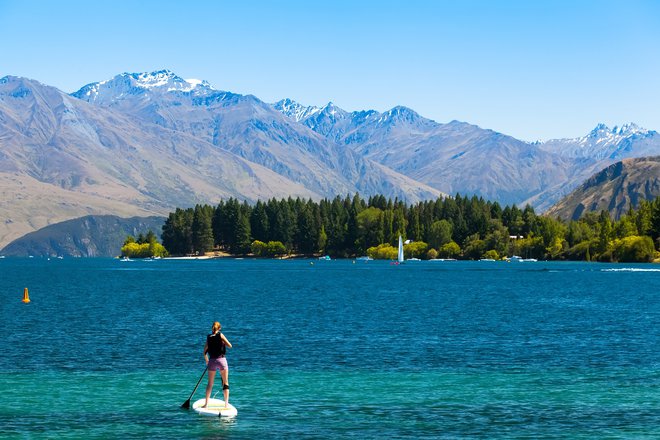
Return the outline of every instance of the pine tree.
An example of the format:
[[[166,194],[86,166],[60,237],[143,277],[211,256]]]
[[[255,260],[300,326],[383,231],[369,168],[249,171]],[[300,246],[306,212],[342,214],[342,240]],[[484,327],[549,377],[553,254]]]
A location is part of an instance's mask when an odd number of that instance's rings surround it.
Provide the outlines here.
[[[163,246],[173,255],[184,255],[192,253],[192,224],[194,212],[192,208],[185,209],[177,208],[174,212],[169,214],[168,218],[163,226],[163,231],[162,236]]]
[[[612,225],[611,220],[608,213],[605,210],[601,211],[599,225],[600,226],[599,235],[598,249],[599,253],[603,253],[607,250],[609,243],[611,239],[612,229]]]
[[[237,219],[234,231],[233,241],[230,248],[230,251],[235,254],[246,254],[250,251],[250,247],[252,242],[249,217],[247,212],[243,210],[238,210]]]
[[[155,234],[152,230],[148,230],[148,231],[145,237],[145,242],[150,244],[153,243],[157,242],[157,238]]]
[[[193,216],[192,227],[192,241],[194,253],[195,252],[202,254],[213,249],[214,241],[212,222],[213,208],[208,205],[196,205]]]
[[[318,237],[318,229],[311,209],[307,206],[303,206],[297,215],[297,230],[296,239],[298,251],[308,255],[317,251]]]
[[[264,242],[268,242],[270,240],[269,229],[269,223],[265,205],[260,201],[258,201],[253,209],[250,217],[251,233],[254,239]]]
[[[326,231],[328,235],[326,249],[327,253],[335,255],[345,255],[345,241],[347,226],[347,220],[348,214],[344,204],[341,198],[337,195],[330,204],[328,220]]]
[[[660,196],[652,202],[650,220],[650,225],[649,232],[653,241],[656,245],[656,250],[660,245]]]
[[[225,205],[224,201],[220,201],[214,211],[212,219],[212,226],[214,241],[214,245],[221,246],[225,245],[224,241],[224,237],[226,232],[224,229],[225,228],[224,209]]]

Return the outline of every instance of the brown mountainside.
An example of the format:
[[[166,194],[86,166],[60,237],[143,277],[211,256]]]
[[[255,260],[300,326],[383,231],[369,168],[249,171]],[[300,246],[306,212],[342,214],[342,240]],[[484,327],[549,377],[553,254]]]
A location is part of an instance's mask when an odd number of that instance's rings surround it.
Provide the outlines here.
[[[591,177],[579,187],[561,200],[546,213],[550,216],[576,220],[585,212],[607,210],[613,218],[618,219],[632,207],[636,208],[641,200],[653,200],[660,195],[660,156],[625,159],[608,167]]]
[[[385,169],[380,164],[326,138],[304,125],[291,120],[268,104],[251,95],[242,95],[214,89],[208,83],[184,80],[168,70],[149,73],[118,75],[107,81],[89,84],[72,95],[99,107],[112,109],[140,120],[193,136],[250,161],[261,165],[293,181],[301,183],[310,190],[327,197],[358,192],[364,195],[385,194],[412,202],[444,195],[438,190],[391,169]]]
[[[175,207],[191,206],[197,203],[217,203],[221,198],[236,197],[249,200],[294,196],[318,198],[319,194],[262,166],[187,134],[142,121],[112,110],[98,107],[70,96],[54,88],[24,78],[6,77],[0,80],[0,195],[0,247],[28,232],[65,220],[91,214],[111,214],[123,216],[165,215]]]

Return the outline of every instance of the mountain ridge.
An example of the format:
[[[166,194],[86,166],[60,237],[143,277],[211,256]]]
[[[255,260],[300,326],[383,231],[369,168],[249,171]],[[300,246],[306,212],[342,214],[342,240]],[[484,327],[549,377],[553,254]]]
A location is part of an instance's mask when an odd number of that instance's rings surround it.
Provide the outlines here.
[[[34,80],[7,75],[0,80],[0,192],[8,195],[0,207],[0,246],[20,236],[53,223],[89,214],[164,215],[176,207],[187,207],[199,203],[217,203],[220,199],[234,197],[249,201],[288,196],[319,199],[324,196],[353,193],[364,188],[363,194],[376,193],[375,187],[412,201],[441,196],[441,192],[361,158],[351,151],[338,153],[339,146],[319,147],[320,155],[306,150],[326,141],[311,131],[300,136],[311,140],[309,144],[297,142],[297,154],[282,162],[261,144],[271,139],[280,157],[290,150],[291,138],[299,137],[298,128],[279,123],[280,115],[253,96],[217,91],[201,80],[192,89],[178,79],[172,79],[182,87],[170,87],[166,81],[147,81],[151,87],[133,87],[135,78],[130,76],[128,83],[133,95],[166,87],[178,97],[188,97],[190,112],[205,105],[224,107],[243,106],[244,112],[227,112],[215,115],[222,128],[204,138],[194,131],[206,128],[192,123],[188,130],[168,125],[167,112],[175,113],[161,100],[144,100],[137,110],[153,114],[153,110],[163,108],[167,111],[162,118],[151,121],[121,109],[121,101],[112,101],[110,106],[95,105]],[[233,148],[218,148],[217,142],[233,136]],[[285,128],[278,132],[270,129],[268,124]],[[248,135],[251,145],[241,142]],[[270,121],[260,116],[264,113],[270,115]]]
[[[327,106],[317,111],[304,110],[311,108],[287,101],[288,107],[297,109],[296,115],[308,114],[299,121],[336,143],[350,147],[360,154],[394,170],[447,193],[475,194],[507,204],[524,202],[539,193],[545,188],[565,179],[571,174],[572,161],[501,133],[456,120],[443,124],[423,117],[413,110],[403,106],[396,106],[389,110],[381,113],[372,110],[349,113],[338,108]],[[275,107],[288,114],[282,106],[275,103]]]
[[[89,83],[70,95],[31,79],[7,76],[0,79],[0,190],[10,196],[0,212],[8,221],[0,225],[0,244],[52,222],[87,214],[162,215],[175,206],[209,203],[231,196],[250,201],[287,195],[316,198],[359,192],[363,195],[383,194],[412,202],[456,193],[473,194],[505,204],[530,205],[543,212],[594,173],[622,158],[660,155],[660,136],[653,130],[646,130],[631,123],[610,129],[602,123],[583,137],[531,143],[461,121],[440,123],[424,117],[406,106],[396,106],[382,113],[374,110],[346,111],[330,102],[322,106],[305,106],[287,98],[270,105],[255,97],[216,89],[208,81],[181,78],[167,69],[151,72],[119,74],[107,80]],[[11,194],[22,194],[23,200],[12,200]]]
[[[523,205],[530,204],[541,211],[546,210],[595,172],[623,158],[652,156],[660,153],[660,137],[656,131],[645,129],[632,122],[611,128],[600,122],[587,135],[576,138],[554,139],[542,142],[525,142],[498,132],[455,120],[444,124],[424,118],[412,110],[399,106],[382,113],[373,110],[348,112],[336,107],[332,107],[333,118],[323,114],[326,107],[308,107],[289,100],[283,100],[272,105],[285,114],[292,114],[288,109],[296,109],[296,117],[304,124],[334,141],[355,148],[358,152],[399,172],[448,193],[476,194],[501,203]],[[389,123],[392,114],[403,113],[408,117],[395,119],[398,124]]]
[[[157,87],[132,87],[132,93],[116,93],[113,84],[123,81],[124,76],[119,75],[110,80],[99,82],[102,86],[84,86],[98,91],[97,95],[92,96],[80,90],[71,95],[99,105],[119,109],[123,112],[177,131],[182,131],[265,167],[292,180],[300,182],[317,193],[328,196],[358,191],[365,194],[375,194],[385,188],[396,190],[397,185],[392,185],[390,173],[382,174],[372,161],[364,159],[359,155],[327,141],[317,133],[293,122],[270,106],[252,95],[242,95],[217,90],[211,86],[186,92],[168,86],[167,81],[161,79]],[[404,185],[405,191],[399,191],[395,196],[413,201],[442,195],[441,191],[397,175],[395,180]],[[170,72],[169,81],[178,81],[176,76]]]
[[[159,236],[166,218],[157,216],[122,218],[112,215],[89,215],[53,224],[27,234],[11,242],[1,250],[2,256],[15,256],[20,257],[37,256],[60,257],[113,257],[118,256],[124,241],[128,235],[136,237],[140,234],[145,234],[150,230]]]
[[[319,197],[316,193],[270,170],[183,133],[176,132],[154,124],[138,124],[127,115],[93,106],[56,89],[28,79],[8,76],[0,80],[0,191],[8,196],[0,206],[0,217],[7,219],[0,224],[0,244],[4,244],[30,231],[52,223],[88,214],[163,215],[175,207],[218,201],[233,196],[251,200],[267,198],[274,194],[283,197],[293,194],[305,197]]]
[[[599,212],[603,210],[607,211],[613,219],[617,220],[632,208],[637,208],[641,200],[653,200],[660,195],[660,156],[638,158],[628,158],[610,165],[592,176],[581,185],[563,198],[548,211],[547,215],[561,218],[565,220],[577,220],[586,212]]]

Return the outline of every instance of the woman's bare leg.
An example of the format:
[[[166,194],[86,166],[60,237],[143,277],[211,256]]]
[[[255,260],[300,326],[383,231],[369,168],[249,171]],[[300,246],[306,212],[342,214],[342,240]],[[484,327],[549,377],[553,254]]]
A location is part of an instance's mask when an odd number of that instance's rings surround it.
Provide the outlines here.
[[[208,403],[213,386],[216,373],[215,369],[211,370],[208,370],[208,383],[206,389],[206,400],[204,405],[203,406],[205,409],[208,405]]]
[[[228,377],[228,371],[229,370],[225,369],[220,371],[223,384],[223,392],[225,404],[226,408],[228,403],[229,397],[229,389],[224,387],[224,385],[225,385],[229,386]]]

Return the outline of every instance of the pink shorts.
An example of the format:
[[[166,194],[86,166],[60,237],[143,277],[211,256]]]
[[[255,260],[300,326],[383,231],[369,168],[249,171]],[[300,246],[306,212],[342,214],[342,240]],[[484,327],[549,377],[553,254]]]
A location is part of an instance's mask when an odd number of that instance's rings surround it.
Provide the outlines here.
[[[208,363],[208,370],[210,371],[214,371],[221,370],[219,371],[228,370],[228,366],[227,361],[225,357],[220,357],[216,358],[210,358],[209,362]]]

